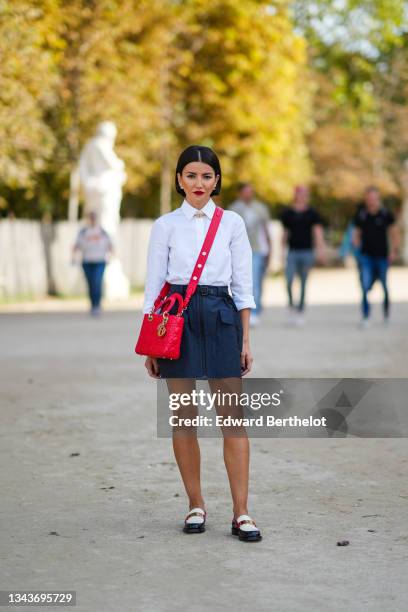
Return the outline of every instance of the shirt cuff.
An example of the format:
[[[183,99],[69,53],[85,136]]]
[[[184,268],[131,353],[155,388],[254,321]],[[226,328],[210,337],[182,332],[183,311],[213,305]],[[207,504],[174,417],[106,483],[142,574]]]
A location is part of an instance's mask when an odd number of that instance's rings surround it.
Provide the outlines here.
[[[256,307],[255,301],[253,296],[249,294],[250,295],[236,296],[233,295],[233,298],[238,310],[241,310],[245,308],[255,309]]]
[[[155,300],[153,299],[146,299],[145,297],[142,308],[142,313],[145,314],[149,313],[152,309]]]

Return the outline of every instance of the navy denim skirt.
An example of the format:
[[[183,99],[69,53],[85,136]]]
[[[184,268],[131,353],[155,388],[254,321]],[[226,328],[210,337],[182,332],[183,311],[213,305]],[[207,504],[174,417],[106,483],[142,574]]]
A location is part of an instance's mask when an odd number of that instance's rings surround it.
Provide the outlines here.
[[[176,360],[164,359],[158,359],[161,378],[189,378],[202,379],[236,377],[241,377],[241,356],[243,336],[241,317],[233,300],[229,294],[226,286],[221,287],[205,285],[198,285],[192,297],[187,309],[183,314],[185,320],[181,345],[180,358]],[[171,285],[169,293],[179,293],[184,297],[188,285]],[[169,312],[174,315],[177,311],[177,302]]]

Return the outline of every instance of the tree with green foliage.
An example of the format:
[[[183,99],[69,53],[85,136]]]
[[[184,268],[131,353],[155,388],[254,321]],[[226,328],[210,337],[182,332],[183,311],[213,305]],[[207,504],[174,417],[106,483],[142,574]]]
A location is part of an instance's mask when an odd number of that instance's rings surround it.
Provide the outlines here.
[[[391,108],[389,103],[390,91],[394,91],[403,74],[403,59],[408,60],[406,42],[407,33],[406,4],[403,0],[343,0],[332,1],[318,0],[311,3],[295,1],[293,5],[297,26],[308,41],[309,64],[315,87],[313,106],[315,127],[309,139],[309,149],[315,168],[315,183],[317,193],[324,199],[337,199],[356,202],[367,184],[374,183],[380,187],[385,195],[395,196],[399,194],[398,170],[394,161],[401,155],[396,152],[404,147],[403,130],[389,139],[390,124],[396,122],[396,116],[405,115],[406,100],[401,95],[398,104],[395,97]],[[395,85],[390,89],[391,79]]]
[[[2,26],[6,37],[12,38],[8,64],[13,67],[14,57],[24,58],[19,70],[2,76],[16,88],[22,82],[31,92],[31,114],[9,102],[5,111],[9,125],[18,125],[18,118],[24,115],[34,136],[29,139],[32,155],[21,162],[17,140],[11,134],[8,139],[7,164],[14,160],[14,184],[2,171],[1,190],[9,199],[28,198],[16,212],[51,210],[60,217],[66,214],[70,172],[84,143],[100,120],[111,119],[118,125],[118,152],[126,162],[129,179],[125,189],[134,194],[156,193],[161,183],[161,210],[169,209],[174,162],[181,148],[195,141],[212,145],[221,156],[227,189],[241,178],[251,179],[263,197],[271,200],[287,198],[295,182],[309,174],[305,132],[308,128],[309,94],[303,80],[306,58],[304,40],[294,32],[286,1],[265,2],[257,0],[187,0],[182,3],[172,0],[47,0],[27,0],[18,4],[4,0],[1,4],[5,19]]]
[[[178,32],[173,49],[173,65],[178,68],[170,72],[168,86],[175,151],[193,142],[200,142],[214,147],[221,156],[225,188],[232,187],[237,180],[252,180],[261,197],[272,200],[288,198],[295,183],[308,176],[309,170],[305,133],[309,126],[309,91],[303,80],[306,59],[304,40],[294,33],[286,2],[256,2],[248,0],[237,3],[233,0],[187,0],[181,7],[186,28]]]
[[[1,149],[0,162],[1,206],[6,207],[6,200],[31,199],[37,194],[37,176],[46,170],[52,158],[53,149],[56,145],[56,135],[44,119],[56,103],[55,89],[58,78],[51,52],[45,51],[47,37],[53,21],[53,7],[51,2],[20,1],[15,3],[0,0],[0,55],[1,59],[0,80],[0,137]]]

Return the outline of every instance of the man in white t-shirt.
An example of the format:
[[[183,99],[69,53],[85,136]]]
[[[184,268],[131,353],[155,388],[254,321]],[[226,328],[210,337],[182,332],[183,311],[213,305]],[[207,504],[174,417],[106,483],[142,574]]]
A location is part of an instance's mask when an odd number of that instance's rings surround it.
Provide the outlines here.
[[[268,231],[269,211],[267,206],[255,199],[255,195],[252,185],[248,183],[244,183],[239,186],[238,195],[238,199],[232,203],[229,209],[237,213],[243,218],[252,250],[253,286],[253,292],[256,305],[255,309],[251,310],[251,314],[250,323],[252,326],[258,324],[258,318],[262,310],[262,288],[264,276],[267,268],[271,251],[271,243]]]
[[[91,314],[95,316],[100,314],[100,308],[102,293],[103,277],[107,260],[112,252],[112,243],[109,235],[98,223],[96,212],[90,212],[88,216],[89,224],[79,231],[73,250],[74,259],[77,253],[81,253],[82,257],[82,264],[88,287],[89,296],[91,303]]]

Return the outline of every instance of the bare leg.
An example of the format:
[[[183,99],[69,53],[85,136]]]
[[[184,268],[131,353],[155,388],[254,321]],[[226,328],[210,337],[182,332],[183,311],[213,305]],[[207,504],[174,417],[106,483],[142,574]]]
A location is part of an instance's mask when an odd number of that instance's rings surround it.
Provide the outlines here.
[[[224,460],[229,480],[233,504],[233,510],[235,518],[248,513],[247,503],[248,499],[249,467],[249,458],[250,454],[248,437],[244,427],[237,427],[233,428],[223,427],[222,431],[224,439]],[[242,390],[242,379],[238,378],[213,379],[209,380],[210,389],[212,393],[235,393],[240,394]],[[230,405],[222,406],[217,406],[217,414],[225,416],[230,415],[236,418],[243,416],[242,409],[239,405]]]
[[[175,456],[181,475],[189,501],[189,509],[196,507],[205,509],[205,505],[201,490],[200,467],[200,449],[197,437],[197,431],[195,427],[173,427],[173,447]],[[190,393],[195,387],[195,379],[167,379],[167,384],[169,393]],[[197,408],[193,405],[180,407],[177,411],[177,416],[184,418],[192,418],[197,416]]]

